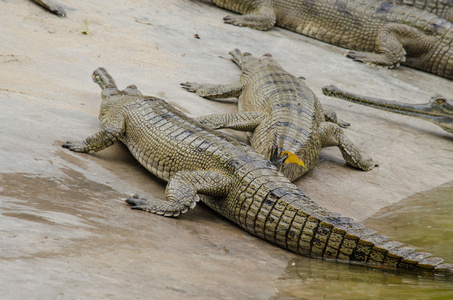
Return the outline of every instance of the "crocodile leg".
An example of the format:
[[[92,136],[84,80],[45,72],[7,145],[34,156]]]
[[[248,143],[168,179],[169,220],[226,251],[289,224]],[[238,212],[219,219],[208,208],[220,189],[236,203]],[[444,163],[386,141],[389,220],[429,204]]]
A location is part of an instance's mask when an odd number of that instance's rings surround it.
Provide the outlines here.
[[[245,85],[241,83],[227,84],[201,84],[193,82],[186,82],[181,84],[181,86],[188,91],[196,94],[201,97],[213,99],[214,98],[228,98],[239,97]]]
[[[143,94],[136,88],[138,87],[134,85],[130,85],[124,90],[124,94],[125,93],[129,95],[134,95],[139,96]]]
[[[171,178],[166,189],[166,201],[155,199],[148,199],[141,198],[136,194],[126,200],[127,203],[131,204],[133,209],[138,209],[157,214],[167,216],[171,216],[175,217],[182,213],[186,212],[190,209],[194,208],[200,197],[196,194],[212,195],[217,197],[226,196],[229,192],[233,182],[230,177],[221,174],[213,171],[180,171]]]
[[[68,141],[61,146],[76,152],[87,153],[91,153],[100,151],[112,145],[117,141],[118,141],[124,132],[124,119],[122,118],[115,121],[116,122],[110,123],[106,126],[99,132],[87,138],[83,141]]]
[[[347,164],[355,168],[361,169],[367,171],[372,169],[378,165],[373,163],[371,158],[364,158],[360,152],[347,137],[339,126],[335,124],[327,122],[322,122],[318,131],[321,137],[322,147],[327,147],[336,146],[340,149],[341,153]]]
[[[225,128],[242,131],[248,131],[253,132],[256,127],[262,122],[266,115],[263,113],[251,111],[250,112],[236,113],[230,113],[215,115],[210,115],[199,117],[196,120],[203,124],[208,126],[214,129],[223,129]]]
[[[213,0],[214,3],[219,6],[233,11],[242,11],[243,7],[248,12],[243,15],[235,15],[233,16],[229,15],[224,17],[224,23],[231,24],[237,26],[241,26],[253,28],[259,30],[267,30],[271,28],[275,25],[276,21],[276,17],[273,6],[271,0],[267,0],[253,1],[253,3],[244,3],[244,1],[238,0],[231,1],[219,0]],[[246,8],[242,6],[247,6]]]
[[[324,108],[324,116],[326,121],[329,122],[336,124],[342,128],[346,128],[346,127],[350,126],[350,123],[343,121],[337,117],[336,113],[333,110]]]
[[[406,61],[406,54],[409,56],[413,55],[415,56],[423,53],[430,48],[429,37],[417,29],[411,26],[400,24],[387,24],[380,31],[376,39],[376,47],[375,52],[360,52],[351,50],[345,55],[350,58],[351,58],[355,61],[389,67],[390,68],[397,67]]]

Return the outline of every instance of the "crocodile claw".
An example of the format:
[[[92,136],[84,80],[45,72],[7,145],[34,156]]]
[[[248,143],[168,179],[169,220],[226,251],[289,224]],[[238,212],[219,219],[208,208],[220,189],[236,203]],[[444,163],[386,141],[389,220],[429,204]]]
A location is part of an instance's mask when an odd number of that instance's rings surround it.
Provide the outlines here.
[[[369,65],[382,67],[390,69],[397,68],[399,67],[401,63],[405,62],[406,58],[405,58],[404,54],[397,60],[390,59],[384,55],[371,52],[362,52],[351,50],[346,52],[345,56],[352,59],[354,61],[364,63]]]
[[[142,210],[148,212],[168,217],[176,217],[183,213],[186,213],[189,209],[193,209],[196,205],[196,203],[200,200],[198,195],[195,195],[192,201],[185,203],[178,203],[166,201],[156,200],[152,199],[148,200],[139,196],[137,193],[124,200],[127,203],[132,205],[132,209]]]
[[[181,87],[185,89],[189,92],[195,93],[197,95],[201,97],[208,98],[211,96],[212,89],[209,85],[201,84],[194,82],[183,82],[185,83],[180,83]]]
[[[271,159],[271,163],[276,166],[279,166],[283,164],[289,156],[289,154],[287,153],[281,153],[281,156],[276,156],[274,155]]]
[[[237,24],[235,21],[234,17],[230,15],[228,15],[223,18],[224,23],[228,24],[232,24],[235,25],[240,26],[240,24]]]
[[[189,92],[197,93],[197,89],[199,85],[194,82],[183,82],[185,83],[180,83],[181,86]]]
[[[343,120],[338,120],[338,121],[337,125],[341,127],[342,128],[346,128],[350,126],[351,124],[349,122],[341,121]]]
[[[62,147],[70,150],[76,152],[84,152],[84,145],[82,142],[76,141],[66,141],[65,143],[61,145]]]
[[[142,209],[138,207],[140,206],[143,206],[148,204],[148,202],[146,199],[142,198],[140,198],[138,194],[135,194],[125,200],[125,202],[133,206],[132,208],[135,209]]]

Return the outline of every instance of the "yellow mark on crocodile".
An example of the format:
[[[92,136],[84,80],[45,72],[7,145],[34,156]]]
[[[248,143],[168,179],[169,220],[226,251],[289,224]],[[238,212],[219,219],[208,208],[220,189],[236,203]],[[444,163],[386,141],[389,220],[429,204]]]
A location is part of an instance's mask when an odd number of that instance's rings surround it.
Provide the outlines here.
[[[288,155],[287,160],[286,158],[285,163],[294,163],[299,165],[303,167],[308,171],[308,169],[305,165],[303,161],[295,154],[289,151],[284,151],[281,153],[281,157],[282,156],[286,154]]]

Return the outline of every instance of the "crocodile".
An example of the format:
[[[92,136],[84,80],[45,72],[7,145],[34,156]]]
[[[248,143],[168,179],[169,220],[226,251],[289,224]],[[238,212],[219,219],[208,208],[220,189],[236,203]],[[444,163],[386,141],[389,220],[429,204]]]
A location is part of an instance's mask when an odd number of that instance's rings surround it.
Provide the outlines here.
[[[230,52],[232,59],[242,70],[239,83],[229,84],[200,84],[193,82],[182,83],[183,88],[200,96],[210,98],[221,98],[238,97],[239,113],[229,113],[218,115],[210,115],[197,118],[198,121],[215,129],[227,128],[250,132],[249,137],[252,148],[274,163],[283,174],[292,181],[298,178],[314,167],[318,160],[322,147],[337,146],[348,164],[353,167],[367,171],[372,169],[375,165],[370,158],[364,157],[346,136],[340,127],[345,127],[350,124],[338,120],[335,112],[324,109],[316,96],[308,86],[301,78],[297,78],[284,70],[270,54],[264,54],[261,58],[257,58],[246,51],[243,55],[240,50],[236,49]]]
[[[399,5],[403,5],[416,7],[420,9],[425,10],[436,15],[445,19],[451,23],[453,22],[453,0],[393,0],[392,2]]]
[[[31,0],[33,1],[39,5],[43,7],[53,13],[59,16],[64,17],[66,16],[66,13],[64,9],[58,2],[51,0]]]
[[[315,203],[278,171],[275,166],[247,145],[227,135],[210,128],[185,115],[162,99],[150,96],[143,96],[133,84],[120,92],[110,74],[102,67],[93,72],[93,79],[102,89],[102,102],[99,117],[103,129],[82,141],[67,141],[62,146],[76,152],[91,153],[103,150],[118,141],[123,142],[141,165],[158,177],[168,182],[165,193],[167,201],[153,198],[145,199],[136,194],[125,200],[132,208],[170,217],[175,217],[193,208],[201,201],[218,213],[252,234],[286,249],[306,256],[332,260],[413,270],[421,272],[440,272],[448,276],[453,273],[453,263],[443,263],[443,259],[434,257],[425,252],[415,252],[414,248],[380,235],[349,218],[330,212]]]
[[[433,96],[428,103],[418,104],[414,104],[404,103],[359,95],[340,89],[333,85],[329,85],[322,88],[323,93],[328,96],[332,96],[355,103],[400,114],[416,117],[433,123],[439,126],[444,130],[450,133],[453,133],[453,101],[439,95]]]
[[[445,20],[427,12],[416,8],[403,6],[384,1],[367,0],[219,0],[212,0],[215,5],[243,15],[229,15],[224,18],[224,22],[238,26],[244,26],[266,31],[276,25],[334,45],[349,49],[346,56],[356,61],[391,68],[397,67],[401,64],[438,75],[453,80],[453,25]]]

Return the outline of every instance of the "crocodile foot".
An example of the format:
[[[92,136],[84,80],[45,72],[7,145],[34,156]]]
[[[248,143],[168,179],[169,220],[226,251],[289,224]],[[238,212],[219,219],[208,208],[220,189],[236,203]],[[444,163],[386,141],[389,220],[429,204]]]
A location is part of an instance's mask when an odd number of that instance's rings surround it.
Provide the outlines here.
[[[401,63],[405,61],[405,57],[404,54],[400,57],[396,59],[391,59],[386,56],[382,54],[375,53],[369,52],[362,52],[350,50],[345,54],[345,56],[354,60],[355,61],[371,65],[379,66],[391,69],[399,67]]]
[[[233,25],[241,27],[246,26],[247,26],[246,20],[240,16],[236,16],[228,15],[223,18],[224,23]]]
[[[348,122],[344,121],[340,119],[337,119],[336,122],[337,125],[342,128],[348,128],[351,124]]]
[[[186,82],[179,84],[189,92],[195,93],[197,95],[201,97],[210,99],[235,97],[238,91],[240,91],[242,87],[238,84],[227,85],[211,84],[202,84],[194,82]]]
[[[365,158],[360,157],[360,160],[352,161],[354,162],[348,161],[348,164],[355,168],[360,169],[364,171],[369,171],[379,166],[379,164],[375,162],[373,162],[372,158],[367,157]]]
[[[189,209],[193,209],[196,205],[199,200],[198,195],[195,195],[194,201],[190,203],[179,205],[175,202],[141,198],[138,194],[135,194],[125,200],[126,203],[131,204],[133,209],[143,210],[152,213],[169,217],[176,217],[183,213],[187,212]]]
[[[350,123],[344,121],[338,118],[335,112],[330,109],[325,108],[324,111],[326,121],[331,122],[336,124],[342,128],[346,128],[350,126]]]
[[[62,144],[62,147],[70,150],[75,152],[79,152],[81,153],[86,152],[86,150],[87,146],[85,142],[81,141],[67,141],[66,143]]]
[[[241,27],[248,27],[264,31],[268,30],[274,26],[275,22],[275,16],[272,12],[271,14],[260,14],[238,15],[228,15],[223,18],[224,23],[233,25]]]
[[[202,90],[203,85],[195,82],[183,82],[185,83],[180,83],[181,86],[189,92],[196,93],[198,95],[199,90]]]

